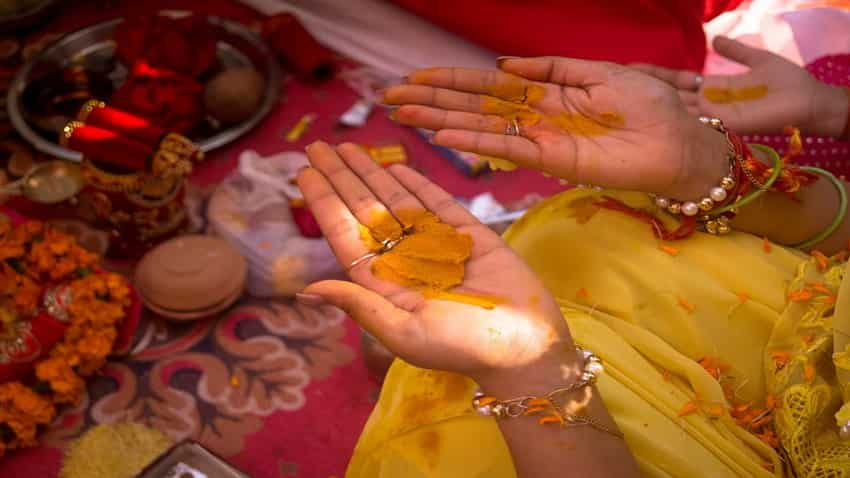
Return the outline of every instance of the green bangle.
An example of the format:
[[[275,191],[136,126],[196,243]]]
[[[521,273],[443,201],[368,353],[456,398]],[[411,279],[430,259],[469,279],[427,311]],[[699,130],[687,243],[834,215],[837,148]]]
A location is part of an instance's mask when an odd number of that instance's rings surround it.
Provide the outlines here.
[[[840,203],[838,212],[834,220],[822,231],[815,236],[805,241],[791,246],[791,247],[801,249],[809,248],[821,242],[830,236],[840,227],[844,220],[848,210],[848,195],[842,182],[833,174],[823,169],[815,167],[801,167],[800,170],[808,171],[817,174],[830,180],[839,192],[840,198]]]
[[[778,178],[783,168],[783,164],[779,155],[773,148],[764,145],[756,144],[750,144],[751,147],[767,154],[773,160],[773,171],[771,175],[764,184],[754,191],[748,194],[739,200],[723,207],[710,211],[714,215],[724,213],[733,209],[736,209],[751,202],[766,192],[775,182]]]

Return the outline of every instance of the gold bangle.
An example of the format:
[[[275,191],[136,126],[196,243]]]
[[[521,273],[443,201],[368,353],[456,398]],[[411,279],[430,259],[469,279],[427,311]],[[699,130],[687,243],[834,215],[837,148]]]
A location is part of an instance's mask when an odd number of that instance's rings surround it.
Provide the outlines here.
[[[59,142],[60,145],[67,148],[70,140],[73,135],[75,130],[85,125],[81,121],[71,120],[64,126],[60,135]]]
[[[95,109],[103,108],[107,105],[105,102],[95,99],[91,99],[86,101],[80,109],[76,117],[77,121],[85,123],[90,115]]]

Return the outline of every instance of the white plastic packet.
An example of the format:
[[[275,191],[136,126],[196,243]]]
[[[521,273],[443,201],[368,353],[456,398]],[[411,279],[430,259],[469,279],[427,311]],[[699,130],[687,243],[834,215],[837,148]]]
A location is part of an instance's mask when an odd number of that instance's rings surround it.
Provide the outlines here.
[[[207,210],[209,226],[212,232],[233,244],[244,256],[248,265],[247,292],[256,297],[285,297],[293,295],[314,281],[342,276],[342,272],[325,239],[304,238],[293,220],[290,209],[290,199],[299,198],[300,192],[294,182],[295,175],[308,161],[302,153],[283,153],[263,158],[250,149],[240,155],[239,167],[221,183],[211,197]]]

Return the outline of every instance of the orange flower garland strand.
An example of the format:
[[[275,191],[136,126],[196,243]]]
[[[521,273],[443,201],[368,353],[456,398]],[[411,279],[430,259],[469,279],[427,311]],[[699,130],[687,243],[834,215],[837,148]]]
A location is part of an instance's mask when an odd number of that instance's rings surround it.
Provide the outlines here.
[[[35,365],[35,381],[28,385],[18,382],[0,383],[0,458],[9,449],[36,446],[38,429],[47,426],[57,415],[57,405],[78,403],[85,384],[84,378],[90,376],[102,367],[112,350],[127,307],[130,303],[130,290],[125,278],[113,273],[93,273],[98,257],[77,245],[72,237],[36,222],[27,222],[11,230],[8,225],[0,226],[0,310],[15,311],[1,316],[28,321],[40,308],[40,301],[49,285],[65,284],[69,287],[71,300],[67,307],[69,323],[62,341],[53,347],[48,356]],[[12,323],[0,323],[0,327],[8,334]]]

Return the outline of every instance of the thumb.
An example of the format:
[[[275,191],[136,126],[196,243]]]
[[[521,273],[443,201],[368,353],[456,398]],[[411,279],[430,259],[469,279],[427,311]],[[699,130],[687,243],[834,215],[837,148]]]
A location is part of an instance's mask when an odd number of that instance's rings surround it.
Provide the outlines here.
[[[741,42],[722,36],[717,36],[713,42],[713,46],[716,52],[729,59],[748,66],[752,66],[758,63],[764,59],[772,56],[771,52],[757,48],[751,47]]]
[[[307,305],[318,305],[322,300],[343,310],[359,323],[369,333],[376,337],[388,347],[394,349],[394,343],[399,341],[399,337],[403,336],[403,329],[409,327],[409,312],[399,308],[377,293],[351,282],[336,280],[326,280],[309,285],[303,292],[296,295],[296,300]]]

